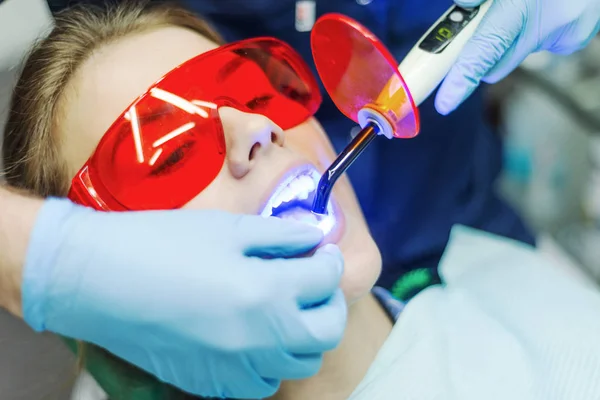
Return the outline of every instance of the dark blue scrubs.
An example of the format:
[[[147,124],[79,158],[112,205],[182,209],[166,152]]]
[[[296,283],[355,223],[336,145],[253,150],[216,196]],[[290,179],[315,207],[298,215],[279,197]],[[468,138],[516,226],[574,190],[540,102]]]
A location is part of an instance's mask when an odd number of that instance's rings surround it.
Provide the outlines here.
[[[446,244],[451,226],[460,223],[531,243],[534,239],[516,214],[494,193],[494,182],[501,168],[501,141],[483,121],[482,91],[477,91],[457,111],[446,117],[439,115],[433,107],[433,96],[420,107],[422,128],[419,136],[411,140],[389,140],[382,138],[373,142],[367,152],[349,169],[349,175],[364,211],[373,235],[383,255],[384,270],[379,284],[389,289],[404,272],[419,268],[435,269]],[[364,24],[386,44],[399,62],[426,30],[452,4],[450,0],[326,0],[316,0],[317,16],[330,12],[344,13]],[[183,0],[185,4],[213,23],[228,41],[264,35],[277,37],[292,45],[313,66],[308,33],[295,30],[295,0]],[[348,143],[354,123],[343,116],[330,101],[326,100],[317,115],[338,151]]]

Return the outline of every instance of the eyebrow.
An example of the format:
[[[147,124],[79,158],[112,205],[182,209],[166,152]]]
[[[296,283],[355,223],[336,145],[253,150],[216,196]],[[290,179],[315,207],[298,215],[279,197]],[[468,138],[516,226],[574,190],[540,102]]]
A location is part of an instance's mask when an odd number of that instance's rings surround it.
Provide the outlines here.
[[[241,68],[242,65],[249,61],[249,59],[244,57],[241,55],[234,52],[234,54],[237,56],[231,60],[224,65],[219,71],[217,75],[217,81],[223,81],[230,77],[234,73]]]
[[[240,68],[248,62],[252,62],[259,68],[265,72],[265,61],[264,59],[266,51],[261,48],[245,48],[243,49],[231,50],[231,52],[235,57],[224,65],[216,75],[217,81],[224,81]]]

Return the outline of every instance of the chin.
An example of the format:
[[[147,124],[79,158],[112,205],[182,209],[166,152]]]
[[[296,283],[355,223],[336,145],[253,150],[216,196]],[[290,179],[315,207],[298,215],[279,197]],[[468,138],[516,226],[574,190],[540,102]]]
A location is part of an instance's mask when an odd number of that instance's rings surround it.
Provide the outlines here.
[[[381,272],[381,268],[382,264],[381,255],[377,246],[371,237],[367,234],[367,238],[360,240],[360,244],[355,242],[346,244],[344,238],[340,241],[340,248],[343,254],[345,262],[345,266],[344,275],[342,279],[341,286],[349,305],[359,300],[369,293],[375,284]]]

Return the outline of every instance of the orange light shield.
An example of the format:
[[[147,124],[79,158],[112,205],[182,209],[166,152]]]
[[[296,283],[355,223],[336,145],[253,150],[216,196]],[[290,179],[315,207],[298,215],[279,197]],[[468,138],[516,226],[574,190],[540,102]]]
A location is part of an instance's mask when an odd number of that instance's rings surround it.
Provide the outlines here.
[[[398,64],[378,38],[356,21],[343,15],[334,13],[324,15],[315,23],[311,35],[311,44],[313,56],[319,75],[328,93],[340,111],[349,118],[358,123],[358,112],[365,107],[380,113],[390,124],[394,132],[394,136],[400,138],[411,138],[417,135],[419,130],[419,117],[418,110],[398,69]]]

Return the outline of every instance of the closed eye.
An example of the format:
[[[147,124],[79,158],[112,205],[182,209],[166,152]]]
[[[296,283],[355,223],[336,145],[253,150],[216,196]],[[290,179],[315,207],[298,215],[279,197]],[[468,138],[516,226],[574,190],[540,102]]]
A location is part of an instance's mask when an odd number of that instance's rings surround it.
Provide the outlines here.
[[[304,104],[310,100],[311,96],[307,91],[300,91],[296,86],[286,85],[282,85],[279,90],[288,98],[299,103]]]
[[[169,173],[181,162],[189,151],[193,146],[195,142],[193,141],[189,141],[184,143],[178,147],[167,156],[165,157],[161,157],[161,162],[154,167],[149,175],[158,176]]]
[[[249,109],[254,110],[259,110],[264,108],[268,105],[269,101],[273,99],[274,96],[270,94],[266,94],[264,95],[258,96],[247,102],[246,101],[246,105]]]

